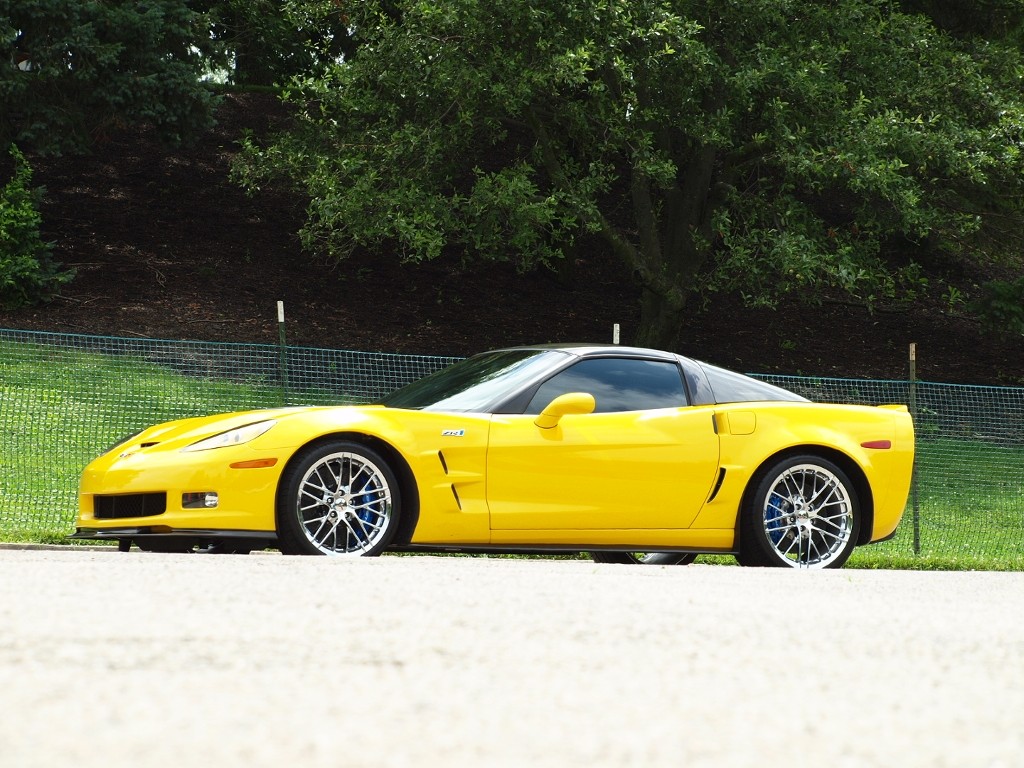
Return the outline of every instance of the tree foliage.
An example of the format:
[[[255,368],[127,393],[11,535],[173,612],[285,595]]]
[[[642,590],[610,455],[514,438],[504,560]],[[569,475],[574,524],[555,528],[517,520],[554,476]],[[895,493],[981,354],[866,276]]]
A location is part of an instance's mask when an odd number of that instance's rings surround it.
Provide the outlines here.
[[[31,187],[32,171],[24,155],[13,145],[9,151],[14,164],[13,176],[0,190],[0,308],[14,308],[50,298],[63,283],[70,279],[70,273],[61,271],[51,257],[52,244],[44,241],[41,235],[41,217],[37,208],[44,190]]]
[[[0,0],[0,143],[16,142],[24,148],[50,152],[81,151],[112,128],[143,122],[154,126],[166,140],[175,144],[210,124],[211,94],[199,81],[208,47],[207,20],[190,8],[187,0],[149,0],[144,3],[115,0],[104,2],[73,0]]]
[[[218,46],[210,61],[223,68],[232,84],[238,86],[274,86],[293,77],[317,72],[325,63],[337,60],[352,52],[352,43],[345,4],[339,0],[308,0],[279,2],[275,0],[193,0],[192,5],[205,13],[209,23],[210,37]]]
[[[411,1],[396,4],[360,3],[349,16],[358,53],[332,65],[323,76],[294,79],[288,95],[302,118],[295,130],[262,148],[253,144],[237,175],[253,189],[272,176],[290,179],[310,197],[304,242],[341,258],[355,246],[397,244],[406,259],[433,258],[451,245],[479,258],[512,260],[524,266],[557,261],[568,245],[587,233],[599,235],[628,265],[644,290],[639,342],[670,346],[691,296],[722,288],[739,288],[754,302],[774,303],[790,293],[806,297],[833,286],[864,295],[891,290],[897,277],[881,258],[902,242],[967,258],[988,258],[1020,246],[1010,235],[1021,220],[1024,135],[1021,57],[1009,46],[986,48],[948,35],[923,15],[903,13],[883,0],[704,2],[696,0],[538,0],[484,3],[464,0],[435,4]]]

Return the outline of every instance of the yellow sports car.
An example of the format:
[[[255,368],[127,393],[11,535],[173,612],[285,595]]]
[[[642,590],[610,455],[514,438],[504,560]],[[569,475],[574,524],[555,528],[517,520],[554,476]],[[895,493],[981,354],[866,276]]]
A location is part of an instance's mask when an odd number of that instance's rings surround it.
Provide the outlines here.
[[[588,552],[600,562],[687,563],[700,553],[731,553],[746,565],[818,568],[842,566],[855,546],[883,540],[895,533],[909,493],[914,449],[913,424],[905,406],[818,405],[789,391],[669,352],[613,346],[542,346],[505,349],[477,355],[396,391],[379,404],[252,411],[173,421],[146,429],[88,464],[81,479],[76,539],[117,539],[122,548],[242,552],[272,546],[290,554],[370,556],[389,550]]]

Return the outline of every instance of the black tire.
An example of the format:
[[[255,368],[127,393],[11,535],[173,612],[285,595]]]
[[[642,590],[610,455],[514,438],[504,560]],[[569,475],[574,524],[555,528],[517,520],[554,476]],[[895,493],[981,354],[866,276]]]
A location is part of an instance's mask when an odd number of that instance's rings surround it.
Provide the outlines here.
[[[693,563],[698,555],[690,553],[652,552],[647,553],[639,552],[592,551],[588,553],[594,562],[601,563],[624,564],[673,565],[687,565]]]
[[[385,459],[376,451],[360,443],[339,440],[312,445],[297,455],[282,478],[278,491],[277,506],[277,533],[281,550],[286,554],[353,556],[377,556],[386,549],[398,528],[401,511],[401,493],[397,477]]]
[[[757,474],[752,481],[755,490],[741,511],[740,530],[741,553],[736,558],[741,565],[754,566],[804,568],[839,568],[846,562],[857,543],[861,518],[859,501],[855,487],[841,468],[822,457],[808,454],[791,456],[776,462]]]

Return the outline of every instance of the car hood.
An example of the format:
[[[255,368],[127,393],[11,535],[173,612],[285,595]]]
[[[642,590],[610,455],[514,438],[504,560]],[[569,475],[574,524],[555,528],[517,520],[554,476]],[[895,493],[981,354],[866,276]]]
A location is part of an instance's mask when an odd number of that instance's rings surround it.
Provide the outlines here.
[[[376,405],[362,406],[319,406],[291,407],[234,412],[182,419],[154,425],[129,439],[121,442],[113,450],[123,451],[127,447],[183,447],[207,438],[252,424],[269,420],[281,422],[318,412],[333,412],[335,420],[349,410],[354,418],[361,412],[372,410],[379,411],[384,406]]]

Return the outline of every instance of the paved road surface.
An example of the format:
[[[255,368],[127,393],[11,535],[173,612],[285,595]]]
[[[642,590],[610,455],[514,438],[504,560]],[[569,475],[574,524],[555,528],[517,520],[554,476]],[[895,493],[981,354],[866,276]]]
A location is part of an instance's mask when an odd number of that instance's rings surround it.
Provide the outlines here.
[[[1013,767],[1024,765],[1024,574],[838,571],[805,573],[709,566],[633,567],[562,561],[415,557],[352,561],[258,555],[248,557],[75,551],[0,551],[0,767],[18,766],[777,766]]]

